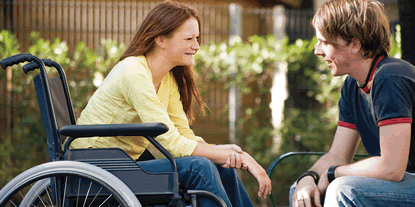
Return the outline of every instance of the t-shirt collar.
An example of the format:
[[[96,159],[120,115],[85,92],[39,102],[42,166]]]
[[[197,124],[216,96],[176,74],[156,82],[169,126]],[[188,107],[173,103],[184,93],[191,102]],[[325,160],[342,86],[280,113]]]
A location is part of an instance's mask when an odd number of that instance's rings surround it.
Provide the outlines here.
[[[376,68],[379,63],[384,57],[384,56],[377,55],[373,61],[365,82],[362,86],[359,86],[359,87],[364,93],[368,93],[370,90],[372,85],[373,79],[374,74],[376,70]]]

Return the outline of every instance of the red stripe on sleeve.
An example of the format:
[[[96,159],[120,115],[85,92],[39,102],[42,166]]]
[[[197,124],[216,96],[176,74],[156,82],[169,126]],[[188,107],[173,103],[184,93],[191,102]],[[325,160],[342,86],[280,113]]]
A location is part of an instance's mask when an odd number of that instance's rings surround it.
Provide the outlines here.
[[[394,119],[390,119],[379,121],[378,124],[379,127],[393,124],[404,123],[412,123],[412,118],[392,118]]]
[[[340,126],[352,129],[356,129],[356,125],[354,124],[349,123],[341,121],[338,121],[338,126]]]

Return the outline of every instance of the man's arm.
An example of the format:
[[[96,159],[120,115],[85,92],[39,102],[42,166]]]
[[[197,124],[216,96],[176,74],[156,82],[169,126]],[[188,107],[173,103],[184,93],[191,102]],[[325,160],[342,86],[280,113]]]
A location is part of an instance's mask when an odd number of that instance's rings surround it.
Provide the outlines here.
[[[349,165],[339,166],[335,172],[335,177],[348,176],[352,175],[375,178],[385,180],[398,182],[401,181],[406,170],[408,160],[411,137],[411,123],[402,123],[398,124],[388,125],[380,127],[380,142],[381,156],[375,156]]]
[[[353,158],[357,148],[360,141],[360,137],[358,131],[354,129],[346,128],[347,127],[338,126],[335,135],[332,145],[328,153],[322,156],[310,169],[316,171],[320,175],[325,171],[331,166],[336,165],[349,164]]]
[[[357,130],[344,127],[338,126],[336,131],[332,145],[328,153],[322,156],[310,169],[316,171],[320,176],[325,176],[324,172],[326,172],[329,167],[333,165],[347,164],[351,162],[360,141],[359,134]],[[311,206],[312,200],[310,199],[314,198],[314,202],[315,206],[320,206],[320,194],[324,192],[326,187],[322,190],[318,188],[312,176],[306,176],[299,181],[292,199],[294,207],[298,206],[297,198],[303,198],[305,206]]]

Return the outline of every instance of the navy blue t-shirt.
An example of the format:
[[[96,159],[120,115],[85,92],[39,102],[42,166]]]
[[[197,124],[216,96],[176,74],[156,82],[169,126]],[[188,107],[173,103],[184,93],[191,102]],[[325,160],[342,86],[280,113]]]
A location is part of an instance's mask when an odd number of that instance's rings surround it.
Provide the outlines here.
[[[385,125],[401,123],[411,123],[411,143],[409,159],[410,163],[415,163],[415,125],[411,122],[415,112],[415,67],[409,63],[403,60],[389,57],[384,57],[378,64],[369,76],[366,81],[374,79],[363,90],[352,77],[348,76],[345,81],[341,91],[341,97],[339,103],[339,120],[338,125],[358,130],[360,134],[364,147],[371,156],[380,156],[379,127]]]

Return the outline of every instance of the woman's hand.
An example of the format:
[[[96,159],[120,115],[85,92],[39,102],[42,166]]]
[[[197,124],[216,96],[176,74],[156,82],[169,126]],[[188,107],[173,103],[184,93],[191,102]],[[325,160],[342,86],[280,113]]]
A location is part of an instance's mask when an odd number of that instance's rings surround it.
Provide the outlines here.
[[[321,207],[320,197],[320,193],[319,189],[315,183],[314,178],[310,176],[307,176],[303,178],[298,182],[296,189],[292,198],[292,206],[295,207],[309,207],[314,206]],[[313,204],[311,199],[315,199]],[[323,174],[321,177],[325,176]]]
[[[230,149],[235,151],[239,153],[242,153],[243,151],[238,145],[234,144],[221,144],[219,145],[214,145],[215,147],[223,149]]]
[[[234,168],[243,170],[247,170],[248,166],[242,163],[242,158],[241,154],[243,153],[242,149],[238,146],[234,144],[225,144],[221,145],[215,145],[215,147],[223,149],[228,149],[236,151],[230,155],[227,159],[226,163],[222,165],[220,165],[224,168]]]
[[[242,156],[242,163],[247,165],[248,170],[257,180],[259,184],[259,189],[258,196],[264,198],[264,199],[269,195],[271,194],[271,181],[266,172],[250,155],[243,151]]]

